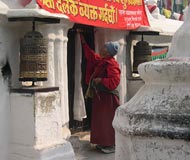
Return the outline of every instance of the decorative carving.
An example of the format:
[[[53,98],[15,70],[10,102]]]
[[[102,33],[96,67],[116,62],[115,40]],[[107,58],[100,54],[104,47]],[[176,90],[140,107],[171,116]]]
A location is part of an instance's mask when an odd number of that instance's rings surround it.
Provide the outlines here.
[[[42,81],[47,80],[47,57],[48,47],[47,40],[43,38],[43,37],[40,32],[35,31],[31,31],[33,32],[28,32],[21,41],[20,54],[21,52],[20,59],[20,80],[23,81]]]

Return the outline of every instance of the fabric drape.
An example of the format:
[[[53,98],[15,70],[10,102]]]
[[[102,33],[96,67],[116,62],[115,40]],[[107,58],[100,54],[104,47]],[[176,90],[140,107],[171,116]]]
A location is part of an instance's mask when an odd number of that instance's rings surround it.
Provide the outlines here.
[[[82,49],[80,41],[80,35],[77,33],[75,41],[75,69],[74,74],[75,78],[74,85],[74,104],[73,108],[74,116],[74,120],[81,121],[84,119],[82,118],[86,118],[86,114],[85,105],[84,96],[83,94],[81,81],[82,77],[81,65],[82,61]]]

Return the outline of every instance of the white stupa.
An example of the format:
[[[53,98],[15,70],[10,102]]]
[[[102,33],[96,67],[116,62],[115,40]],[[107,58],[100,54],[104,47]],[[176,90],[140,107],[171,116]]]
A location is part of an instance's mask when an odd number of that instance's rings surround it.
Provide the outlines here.
[[[121,106],[117,109],[113,123],[116,134],[116,160],[183,160],[190,159],[190,115],[190,47],[189,43],[190,37],[190,23],[189,21],[190,7],[187,13],[187,17],[182,25],[173,37],[172,44],[168,55],[168,59],[148,62],[140,64],[138,68],[141,77],[145,82],[145,84],[128,103]]]

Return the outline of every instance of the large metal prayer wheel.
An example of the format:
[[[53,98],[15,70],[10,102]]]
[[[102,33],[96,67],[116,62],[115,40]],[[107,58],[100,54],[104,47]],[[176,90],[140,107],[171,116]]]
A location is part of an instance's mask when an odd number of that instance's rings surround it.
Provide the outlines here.
[[[133,69],[133,73],[138,73],[138,70],[137,69],[139,64],[149,61],[151,61],[152,60],[151,55],[152,51],[152,47],[148,45],[150,44],[149,43],[145,41],[140,41],[138,42],[137,43],[135,47],[134,45],[134,56]]]
[[[20,41],[20,76],[19,80],[22,81],[34,81],[32,82],[41,81],[46,81],[47,79],[47,57],[48,49],[47,40],[43,38],[42,34],[40,32],[34,31],[33,31],[26,33],[26,35]]]

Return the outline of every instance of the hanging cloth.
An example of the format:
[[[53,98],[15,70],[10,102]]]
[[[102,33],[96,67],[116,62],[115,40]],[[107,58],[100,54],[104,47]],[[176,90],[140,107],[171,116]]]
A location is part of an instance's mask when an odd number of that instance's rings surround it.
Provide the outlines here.
[[[80,37],[79,33],[77,33],[75,41],[75,70],[74,74],[75,78],[74,91],[74,104],[73,108],[74,116],[74,120],[81,121],[84,119],[82,118],[86,118],[86,114],[85,105],[84,97],[82,89],[81,81],[82,77],[81,65],[82,61],[82,48],[81,44]]]

